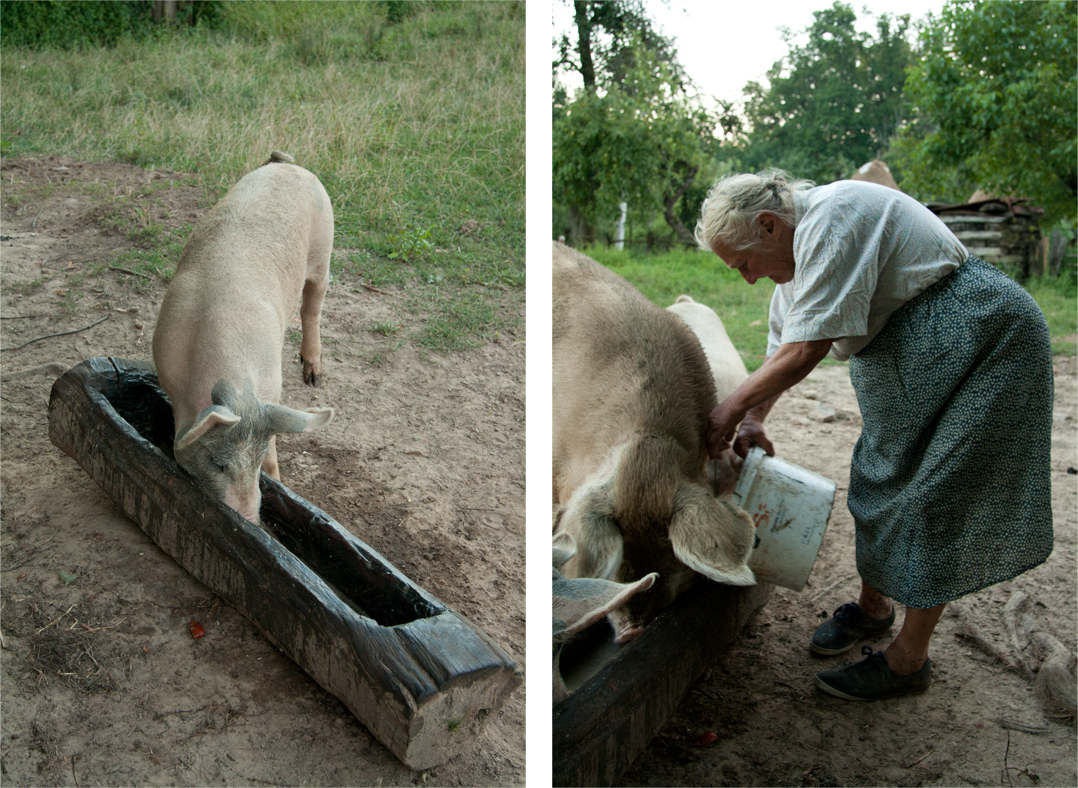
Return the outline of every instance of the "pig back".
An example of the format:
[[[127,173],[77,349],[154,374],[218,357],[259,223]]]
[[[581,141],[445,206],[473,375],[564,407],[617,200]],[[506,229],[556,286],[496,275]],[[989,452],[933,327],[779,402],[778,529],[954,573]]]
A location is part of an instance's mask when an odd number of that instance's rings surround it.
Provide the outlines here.
[[[330,200],[318,179],[308,171],[292,164],[272,163],[247,174],[198,222],[183,250],[175,274],[163,299],[153,339],[153,356],[163,387],[178,409],[197,411],[218,379],[225,377],[241,388],[246,378],[255,382],[258,397],[274,402],[279,396],[281,381],[281,355],[285,333],[301,296],[304,280],[326,280],[333,235],[333,214]]]
[[[582,254],[560,244],[553,245],[553,373],[554,502],[564,505],[579,485],[602,466],[616,448],[641,435],[656,436],[677,446],[671,457],[679,473],[692,480],[701,475],[706,457],[705,439],[709,416],[717,401],[706,356],[689,328],[672,314],[655,305],[621,277]]]

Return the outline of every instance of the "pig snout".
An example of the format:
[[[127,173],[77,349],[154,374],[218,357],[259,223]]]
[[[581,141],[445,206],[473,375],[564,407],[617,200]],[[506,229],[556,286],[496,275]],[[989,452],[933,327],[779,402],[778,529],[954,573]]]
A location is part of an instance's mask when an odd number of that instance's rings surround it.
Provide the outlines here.
[[[644,627],[640,625],[627,622],[620,622],[615,625],[615,635],[614,642],[617,644],[623,644],[633,640],[643,633]]]
[[[259,513],[261,502],[261,493],[256,484],[253,490],[244,491],[232,486],[228,487],[224,492],[223,502],[249,521],[261,525]]]
[[[261,498],[259,483],[262,469],[277,477],[275,434],[307,432],[327,426],[333,416],[332,408],[303,412],[271,403],[262,404],[255,395],[249,383],[243,393],[238,393],[228,381],[220,380],[213,390],[212,397],[214,404],[204,409],[189,427],[177,434],[175,442],[175,456],[178,464],[212,491],[216,497],[251,522],[258,523]]]
[[[659,568],[657,580],[649,590],[636,594],[621,607],[609,613],[608,619],[615,631],[615,643],[621,644],[629,642],[640,636],[659,614],[681,594],[697,581],[700,576],[671,560],[660,567],[649,567],[649,569]]]

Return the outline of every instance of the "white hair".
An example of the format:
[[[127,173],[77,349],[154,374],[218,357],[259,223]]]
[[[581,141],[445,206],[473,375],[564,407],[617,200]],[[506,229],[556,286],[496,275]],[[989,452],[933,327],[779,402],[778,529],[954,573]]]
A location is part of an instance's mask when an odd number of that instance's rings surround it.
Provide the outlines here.
[[[695,237],[701,248],[712,252],[712,244],[718,239],[726,248],[736,251],[751,248],[760,243],[760,233],[756,218],[763,212],[769,212],[789,227],[796,227],[793,192],[813,188],[813,181],[794,179],[783,170],[773,168],[754,174],[734,173],[724,176],[713,185],[701,207],[701,217],[696,226]]]

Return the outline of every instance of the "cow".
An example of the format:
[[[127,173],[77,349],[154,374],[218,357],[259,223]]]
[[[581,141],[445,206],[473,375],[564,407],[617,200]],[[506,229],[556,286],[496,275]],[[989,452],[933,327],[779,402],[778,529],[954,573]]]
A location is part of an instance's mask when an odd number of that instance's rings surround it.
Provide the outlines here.
[[[630,584],[656,571],[658,579],[651,590],[638,594],[610,615],[619,643],[635,638],[658,612],[692,584],[698,573],[716,581],[736,585],[753,585],[756,579],[746,563],[754,542],[753,522],[743,510],[709,492],[705,475],[706,437],[710,414],[717,401],[709,364],[697,339],[683,321],[649,301],[621,277],[573,249],[554,242],[552,280],[553,306],[553,477],[554,531],[571,534],[578,550],[562,569],[566,577],[596,577]]]

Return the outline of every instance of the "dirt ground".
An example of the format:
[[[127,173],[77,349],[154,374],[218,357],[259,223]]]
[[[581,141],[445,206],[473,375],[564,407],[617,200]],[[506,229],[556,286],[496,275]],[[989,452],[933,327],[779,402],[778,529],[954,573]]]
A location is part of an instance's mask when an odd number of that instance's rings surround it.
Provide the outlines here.
[[[1078,517],[1076,358],[1056,357],[1052,459],[1055,548],[1048,562],[1013,580],[971,595],[948,607],[931,644],[935,683],[924,694],[872,703],[847,702],[822,693],[814,687],[813,673],[860,659],[860,649],[837,657],[817,658],[808,651],[808,641],[819,622],[841,604],[855,599],[860,586],[856,573],[853,521],[845,505],[850,455],[862,422],[845,366],[820,368],[780,400],[768,418],[777,455],[837,481],[835,506],[808,586],[800,593],[777,588],[770,601],[735,644],[690,691],[671,720],[623,775],[625,785],[834,786],[1031,786],[1077,786],[1075,725],[1041,704],[1028,682],[958,636],[957,607],[985,638],[1002,647],[1008,642],[1002,610],[1017,590],[1029,594],[1038,624],[1076,653],[1076,537]],[[890,635],[865,642],[877,651],[887,646]],[[821,405],[836,412],[833,421],[820,421]],[[903,623],[900,606],[893,633]]]
[[[48,442],[46,403],[58,372],[94,355],[150,360],[152,334],[165,283],[104,267],[137,244],[125,229],[133,222],[175,229],[191,223],[206,210],[202,194],[189,176],[119,164],[90,164],[54,158],[2,161],[2,313],[0,347],[13,348],[35,338],[106,321],[79,333],[46,339],[0,355],[2,433],[0,561],[2,722],[0,726],[0,783],[7,785],[519,785],[525,783],[524,686],[489,718],[478,748],[426,773],[409,770],[369,734],[347,709],[265,639],[251,623],[187,573],[125,517],[77,464]],[[369,330],[372,322],[413,326],[424,317],[409,313],[399,288],[375,293],[347,275],[332,283],[322,315],[324,387],[303,387],[298,359],[298,324],[285,349],[283,403],[298,408],[333,404],[337,416],[325,431],[277,439],[283,483],[350,529],[423,587],[476,624],[524,665],[524,328],[469,352],[429,354]],[[204,624],[206,635],[196,641],[188,628],[192,619]],[[153,196],[137,198],[149,184]]]

